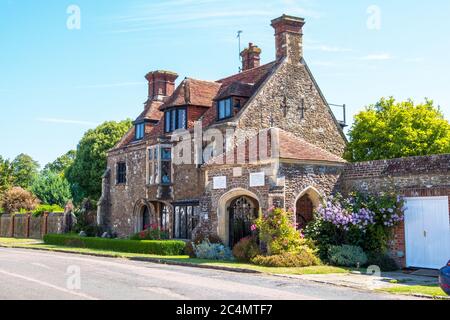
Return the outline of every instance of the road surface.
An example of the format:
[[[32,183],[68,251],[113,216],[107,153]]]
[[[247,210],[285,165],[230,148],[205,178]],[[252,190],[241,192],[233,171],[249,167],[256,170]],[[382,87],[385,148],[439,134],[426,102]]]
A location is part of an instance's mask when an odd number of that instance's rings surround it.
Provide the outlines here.
[[[144,262],[137,262],[119,259],[106,258],[20,249],[12,249],[0,248],[0,299],[29,300],[192,300],[331,300],[342,299],[359,300],[406,299],[404,297],[324,285],[306,281],[273,276],[236,273],[205,269],[163,265]]]

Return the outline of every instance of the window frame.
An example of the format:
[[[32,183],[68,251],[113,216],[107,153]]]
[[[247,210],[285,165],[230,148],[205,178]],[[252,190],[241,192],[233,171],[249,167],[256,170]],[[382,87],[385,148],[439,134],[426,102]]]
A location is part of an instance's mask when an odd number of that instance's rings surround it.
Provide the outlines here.
[[[138,141],[144,139],[145,135],[145,122],[135,123],[135,140]]]
[[[147,183],[150,185],[160,185],[165,186],[172,185],[173,177],[173,173],[172,156],[173,149],[171,145],[164,145],[160,144],[147,148],[147,173],[148,171]],[[163,182],[163,164],[165,163],[169,171],[169,182]],[[163,158],[165,148],[165,150],[170,149],[170,158]]]
[[[233,103],[233,99],[234,98],[231,97],[223,99],[217,101],[217,118],[219,121],[232,118],[233,116],[233,110],[234,108]],[[223,112],[223,116],[221,115]]]
[[[127,183],[127,165],[125,161],[121,161],[123,162],[117,162],[116,169],[116,185],[123,185]]]
[[[172,108],[164,112],[164,132],[167,133],[171,133],[177,130],[182,129],[187,129],[188,119],[188,108],[186,107],[175,107],[177,108]],[[182,117],[184,117],[184,121],[181,122]]]
[[[195,203],[181,203],[173,205],[173,239],[179,239],[188,240],[192,239],[192,233],[198,222],[196,219],[198,219],[198,214],[200,209],[199,204]],[[182,214],[182,210],[184,210],[184,217]],[[186,221],[181,221],[182,218]]]

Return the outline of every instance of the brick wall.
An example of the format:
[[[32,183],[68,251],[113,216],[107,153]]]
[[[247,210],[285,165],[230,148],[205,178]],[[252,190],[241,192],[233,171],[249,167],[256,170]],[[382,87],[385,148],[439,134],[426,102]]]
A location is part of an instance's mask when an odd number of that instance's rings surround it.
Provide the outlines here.
[[[394,191],[405,197],[429,197],[448,196],[450,200],[450,155],[434,155],[436,156],[414,157],[380,161],[374,161],[350,164],[345,169],[341,181],[341,188],[343,192],[357,191],[375,193],[386,191]],[[404,222],[396,228],[390,247],[394,258],[404,267],[406,263],[405,256],[407,249],[405,246],[405,229]]]

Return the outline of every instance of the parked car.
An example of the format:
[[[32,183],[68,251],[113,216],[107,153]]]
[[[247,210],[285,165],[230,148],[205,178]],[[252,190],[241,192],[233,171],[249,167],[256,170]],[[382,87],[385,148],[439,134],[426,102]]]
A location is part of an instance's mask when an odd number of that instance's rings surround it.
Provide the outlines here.
[[[450,295],[450,260],[447,264],[447,266],[441,269],[439,279],[440,285],[444,292],[448,295]]]

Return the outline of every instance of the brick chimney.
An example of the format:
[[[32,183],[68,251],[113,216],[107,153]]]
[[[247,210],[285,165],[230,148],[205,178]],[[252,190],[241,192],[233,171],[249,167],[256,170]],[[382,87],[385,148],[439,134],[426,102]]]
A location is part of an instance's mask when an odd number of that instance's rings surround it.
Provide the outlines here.
[[[148,96],[149,96],[149,100],[154,101],[162,101],[164,98],[172,95],[175,89],[175,81],[178,77],[178,74],[168,71],[155,71],[147,74],[145,78],[147,79],[149,91]]]
[[[241,52],[242,62],[242,71],[244,71],[255,68],[260,66],[260,59],[261,49],[257,46],[252,43],[249,43],[249,47],[245,49]]]
[[[306,21],[302,18],[284,15],[272,21],[272,26],[275,30],[276,48],[276,57],[278,61],[284,58],[287,58],[289,62],[295,63],[299,63],[303,55],[303,34],[302,29]]]

